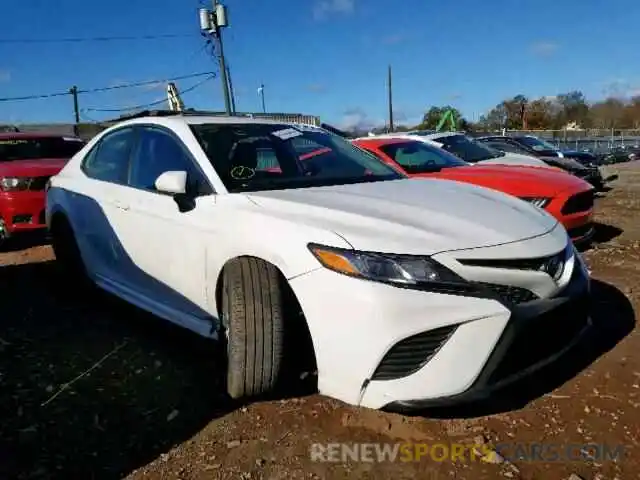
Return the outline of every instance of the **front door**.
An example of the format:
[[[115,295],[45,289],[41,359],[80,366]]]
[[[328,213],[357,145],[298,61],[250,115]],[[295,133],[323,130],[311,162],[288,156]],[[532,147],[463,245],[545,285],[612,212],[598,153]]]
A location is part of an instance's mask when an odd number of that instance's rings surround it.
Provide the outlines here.
[[[132,155],[128,181],[129,189],[127,211],[124,217],[127,223],[125,244],[129,247],[137,268],[133,279],[138,290],[163,308],[169,308],[166,316],[188,328],[200,330],[197,325],[187,323],[205,319],[208,324],[210,315],[207,311],[206,259],[207,237],[206,224],[210,223],[203,216],[203,209],[214,203],[210,185],[182,141],[170,131],[158,126],[139,126],[138,131],[138,143]],[[187,171],[188,190],[196,199],[192,209],[181,211],[173,197],[155,190],[155,180],[165,171]],[[175,316],[177,312],[188,314]]]

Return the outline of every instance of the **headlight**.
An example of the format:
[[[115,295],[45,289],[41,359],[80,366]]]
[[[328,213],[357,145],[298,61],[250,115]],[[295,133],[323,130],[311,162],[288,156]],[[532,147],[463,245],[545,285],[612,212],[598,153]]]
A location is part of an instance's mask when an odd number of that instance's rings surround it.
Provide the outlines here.
[[[309,249],[323,266],[338,273],[358,278],[412,288],[436,289],[438,291],[450,290],[452,292],[475,290],[472,285],[452,271],[429,257],[406,255],[385,254],[336,248],[313,244],[309,244]]]
[[[537,207],[544,209],[551,202],[551,198],[541,197],[519,197],[520,199],[528,202],[532,204]]]
[[[24,177],[2,177],[0,180],[0,188],[4,191],[17,191],[28,190],[32,178]]]

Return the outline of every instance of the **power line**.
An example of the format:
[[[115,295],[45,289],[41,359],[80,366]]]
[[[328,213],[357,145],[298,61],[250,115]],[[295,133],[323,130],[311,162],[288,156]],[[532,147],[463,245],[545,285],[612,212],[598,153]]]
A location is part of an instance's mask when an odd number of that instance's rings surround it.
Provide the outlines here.
[[[131,83],[91,89],[77,90],[77,94],[95,93],[104,92],[113,90],[138,87],[152,85],[159,83],[164,83],[172,81],[177,81],[192,78],[215,75],[215,72],[201,72],[199,73],[189,74],[170,78]],[[10,97],[0,98],[0,102],[5,102],[31,100],[51,98],[70,95],[70,91],[66,91],[64,92],[57,92],[46,94],[22,96],[20,97]]]
[[[168,100],[165,98],[160,100],[144,104],[123,108],[104,109],[92,108],[86,108],[82,110],[85,111],[96,112],[113,113],[122,112],[141,109],[145,109],[151,107],[161,104]],[[212,80],[216,75],[212,73],[210,76],[188,88],[179,93],[183,95],[192,91],[199,87],[208,81]]]
[[[135,36],[112,36],[90,37],[51,38],[47,39],[30,39],[24,38],[14,39],[0,38],[0,44],[30,44],[53,43],[74,43],[97,42],[126,41],[149,40],[169,39],[180,38],[193,37],[196,35],[192,33],[186,33],[184,34],[163,34]]]

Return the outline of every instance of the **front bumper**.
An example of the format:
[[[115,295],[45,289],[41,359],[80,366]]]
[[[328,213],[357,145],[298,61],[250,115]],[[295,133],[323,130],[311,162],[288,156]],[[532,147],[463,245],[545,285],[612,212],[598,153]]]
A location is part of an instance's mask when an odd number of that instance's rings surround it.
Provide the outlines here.
[[[25,191],[23,192],[0,193],[0,216],[3,222],[5,234],[7,237],[15,233],[36,230],[46,229],[44,207],[45,209],[45,195],[44,191]]]
[[[485,399],[494,392],[511,384],[555,361],[575,346],[588,331],[592,323],[590,315],[590,281],[587,273],[581,268],[576,268],[571,281],[560,294],[552,298],[534,302],[514,308],[509,323],[502,334],[489,358],[474,382],[469,388],[460,394],[444,397],[390,402],[384,409],[391,411],[403,412],[431,407],[470,402]]]
[[[588,275],[578,262],[572,262],[572,276],[563,280],[565,287],[552,298],[531,301],[513,296],[513,303],[498,301],[495,297],[465,296],[410,290],[347,277],[322,268],[289,280],[302,308],[313,340],[318,372],[318,388],[321,393],[352,404],[375,408],[419,408],[430,403],[451,403],[513,380],[514,376],[538,367],[554,358],[545,348],[544,342],[538,345],[544,357],[528,365],[519,365],[515,374],[507,371],[508,362],[502,362],[516,342],[516,333],[525,327],[550,326],[553,321],[544,319],[562,311],[564,305],[581,301],[588,293]],[[521,271],[507,272],[485,268],[486,281],[491,282],[490,276],[497,275],[513,287],[502,286],[501,295],[521,292],[520,284],[544,298],[549,286],[542,273]],[[537,242],[527,241],[532,250],[550,238],[541,237]]]

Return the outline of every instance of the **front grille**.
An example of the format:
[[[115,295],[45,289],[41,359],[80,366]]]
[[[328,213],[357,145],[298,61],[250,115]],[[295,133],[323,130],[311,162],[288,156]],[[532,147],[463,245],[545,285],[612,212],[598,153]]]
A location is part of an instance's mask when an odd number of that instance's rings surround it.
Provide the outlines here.
[[[49,176],[40,176],[38,177],[33,177],[29,185],[29,190],[34,191],[41,191],[45,190],[45,187],[48,181],[51,177]]]
[[[565,215],[586,211],[592,209],[594,204],[594,192],[591,190],[579,193],[570,197],[569,199],[562,208],[561,213]]]
[[[418,334],[407,338],[394,345],[387,353],[379,364],[372,377],[372,380],[391,380],[405,377],[416,372],[424,366],[437,352],[451,336],[458,327],[454,325],[439,328]]]
[[[556,255],[551,256],[530,258],[524,259],[457,259],[458,262],[464,265],[480,267],[509,269],[526,270],[537,270],[551,258]]]
[[[513,305],[517,305],[535,300],[539,298],[536,294],[527,289],[520,287],[488,283],[480,283],[478,284],[490,290],[496,294],[504,301]]]
[[[495,384],[548,358],[566,348],[587,325],[588,298],[580,298],[540,317],[531,319],[521,326],[514,324],[510,327],[512,331],[505,331],[504,336],[512,336],[512,340],[504,356],[496,368],[489,377],[488,384]]]

